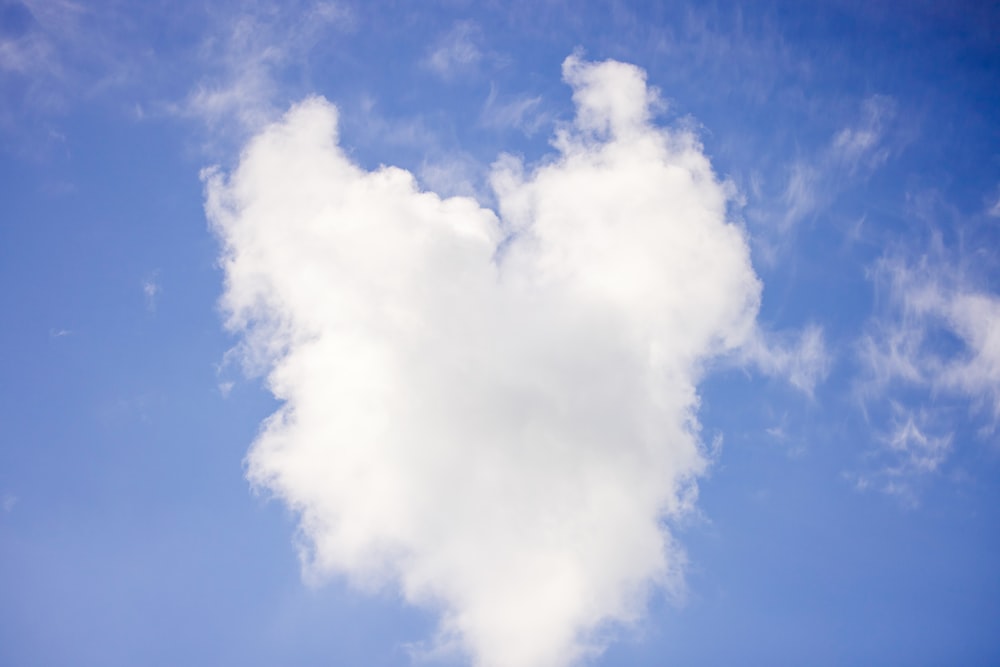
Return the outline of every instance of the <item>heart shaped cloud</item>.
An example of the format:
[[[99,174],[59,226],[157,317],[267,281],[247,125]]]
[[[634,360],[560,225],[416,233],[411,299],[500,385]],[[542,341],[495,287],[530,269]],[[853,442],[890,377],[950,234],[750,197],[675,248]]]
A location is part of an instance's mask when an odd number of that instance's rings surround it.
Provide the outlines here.
[[[706,361],[752,339],[761,291],[742,228],[726,220],[727,193],[691,132],[653,126],[650,109],[657,101],[639,68],[618,62],[588,63],[571,56],[564,64],[564,78],[574,91],[576,119],[556,133],[556,156],[530,172],[509,155],[494,164],[492,179],[500,215],[467,198],[445,198],[420,190],[411,173],[391,166],[368,172],[352,163],[337,143],[337,109],[321,98],[306,99],[250,142],[233,174],[207,173],[207,213],[222,242],[226,287],[222,302],[231,328],[242,333],[245,360],[267,373],[269,388],[284,405],[266,421],[247,458],[249,480],[284,500],[300,516],[304,564],[309,575],[343,574],[361,586],[395,584],[409,602],[441,612],[439,645],[455,644],[482,667],[552,667],[566,665],[599,648],[595,630],[639,617],[651,586],[676,586],[683,559],[664,522],[690,508],[707,461],[698,433],[696,387]]]

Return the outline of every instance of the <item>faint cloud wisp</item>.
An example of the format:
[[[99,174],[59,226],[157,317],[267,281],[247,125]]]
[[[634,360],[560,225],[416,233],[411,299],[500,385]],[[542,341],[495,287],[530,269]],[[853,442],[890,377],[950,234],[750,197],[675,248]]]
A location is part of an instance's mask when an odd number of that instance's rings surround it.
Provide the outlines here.
[[[460,21],[446,34],[439,39],[424,61],[424,65],[437,75],[446,80],[451,80],[474,71],[482,59],[483,55],[477,44],[482,36],[478,25],[469,21]]]

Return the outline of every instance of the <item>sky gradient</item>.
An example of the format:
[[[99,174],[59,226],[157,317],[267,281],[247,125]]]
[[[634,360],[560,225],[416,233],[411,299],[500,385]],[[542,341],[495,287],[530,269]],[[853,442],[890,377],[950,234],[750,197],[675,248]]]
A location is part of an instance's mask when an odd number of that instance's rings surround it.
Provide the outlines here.
[[[3,367],[0,399],[0,663],[15,665],[465,665],[509,667],[688,665],[997,664],[1000,654],[1000,132],[1000,13],[988,3],[471,3],[146,3],[0,2],[0,259]]]

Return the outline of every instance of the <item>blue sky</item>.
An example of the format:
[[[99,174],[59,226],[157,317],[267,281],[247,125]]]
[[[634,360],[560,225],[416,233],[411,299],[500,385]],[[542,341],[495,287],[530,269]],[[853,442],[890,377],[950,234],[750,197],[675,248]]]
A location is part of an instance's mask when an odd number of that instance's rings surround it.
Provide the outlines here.
[[[0,1],[0,258],[3,370],[0,386],[0,663],[14,665],[474,665],[493,667],[596,665],[995,664],[1000,661],[1000,255],[1000,13],[988,3],[429,3],[353,2],[150,3]]]

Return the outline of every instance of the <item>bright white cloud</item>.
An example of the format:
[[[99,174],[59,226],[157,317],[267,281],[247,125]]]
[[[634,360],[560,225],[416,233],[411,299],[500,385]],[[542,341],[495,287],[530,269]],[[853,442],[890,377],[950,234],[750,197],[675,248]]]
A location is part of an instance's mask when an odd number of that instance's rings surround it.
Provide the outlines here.
[[[498,160],[491,174],[500,216],[469,199],[420,191],[412,174],[391,166],[368,172],[352,163],[337,142],[337,109],[321,98],[308,98],[249,142],[234,173],[206,172],[206,212],[223,245],[226,286],[222,302],[231,329],[241,333],[244,362],[266,375],[269,388],[284,405],[266,421],[247,458],[249,480],[284,500],[300,517],[303,563],[310,578],[342,574],[361,587],[397,586],[407,601],[441,612],[436,647],[457,647],[480,667],[560,667],[600,649],[598,630],[639,618],[651,586],[679,590],[684,557],[664,523],[690,510],[709,457],[699,438],[697,384],[707,361],[752,341],[761,290],[742,229],[726,220],[727,194],[693,134],[655,127],[650,122],[653,95],[640,68],[617,62],[589,63],[572,56],[564,64],[564,78],[572,87],[578,115],[555,138],[558,154],[533,170],[508,155]]]

